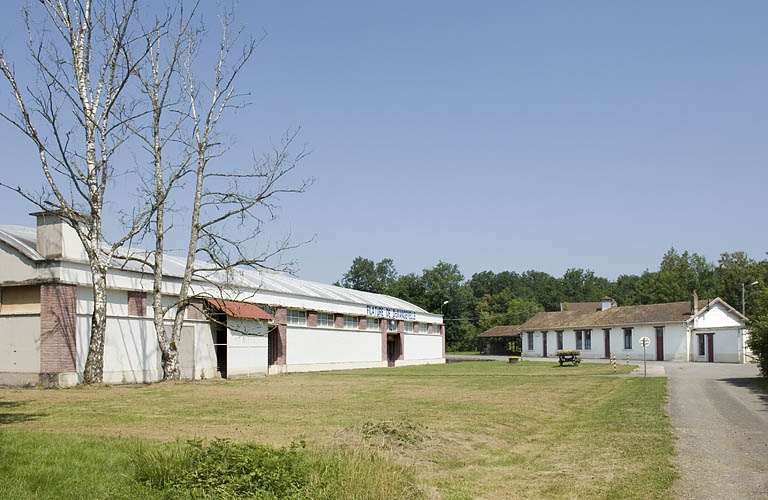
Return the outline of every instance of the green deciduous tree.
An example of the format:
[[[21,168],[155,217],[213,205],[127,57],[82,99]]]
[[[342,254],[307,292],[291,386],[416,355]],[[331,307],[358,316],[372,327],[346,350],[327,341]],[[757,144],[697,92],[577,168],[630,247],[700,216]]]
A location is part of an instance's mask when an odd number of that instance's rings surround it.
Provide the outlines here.
[[[561,301],[574,302],[589,302],[598,301],[605,296],[609,289],[609,283],[607,279],[595,276],[594,272],[590,270],[578,269],[568,269],[564,274],[560,281],[560,286],[562,297]]]
[[[713,297],[715,293],[715,280],[714,265],[710,263],[703,257],[695,253],[689,254],[686,250],[680,255],[674,248],[670,248],[663,257],[658,272],[644,272],[637,284],[636,297],[639,303],[647,304],[671,302],[688,300],[695,289],[701,297]]]
[[[757,301],[753,299],[761,288],[766,285],[766,261],[759,263],[740,250],[732,253],[726,252],[722,253],[718,261],[718,265],[715,271],[717,281],[716,294],[735,308],[741,311],[742,303],[742,284],[744,285],[746,311],[747,317],[756,311]],[[758,286],[748,286],[758,280]]]
[[[541,306],[536,302],[520,298],[516,298],[508,288],[495,295],[487,294],[480,299],[476,306],[476,314],[478,318],[477,326],[480,332],[486,331],[496,326],[503,325],[518,325],[524,322],[542,310]]]
[[[755,305],[754,309],[756,312],[749,325],[750,335],[747,341],[747,344],[757,358],[761,373],[763,377],[768,379],[768,288],[761,288],[754,296]]]
[[[398,277],[394,263],[392,259],[386,258],[376,263],[372,260],[358,256],[354,259],[350,268],[343,276],[339,284],[344,287],[369,292],[386,294],[392,288]]]

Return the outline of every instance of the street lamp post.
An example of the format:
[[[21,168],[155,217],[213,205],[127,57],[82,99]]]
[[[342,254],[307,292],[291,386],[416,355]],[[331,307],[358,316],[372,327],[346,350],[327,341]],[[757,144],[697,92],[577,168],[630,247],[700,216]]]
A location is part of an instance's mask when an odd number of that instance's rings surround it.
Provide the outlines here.
[[[742,315],[745,316],[745,290],[747,286],[753,286],[758,284],[758,280],[748,284],[742,283],[742,295],[741,299],[742,305]]]
[[[443,310],[444,306],[448,304],[449,302],[450,301],[446,300],[441,304],[441,317],[443,314]]]

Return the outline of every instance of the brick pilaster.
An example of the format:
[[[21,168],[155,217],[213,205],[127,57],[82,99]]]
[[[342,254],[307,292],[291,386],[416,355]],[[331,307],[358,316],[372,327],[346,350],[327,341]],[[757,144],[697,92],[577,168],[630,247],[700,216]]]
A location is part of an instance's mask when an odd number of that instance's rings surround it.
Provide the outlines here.
[[[307,311],[307,326],[312,327],[317,327],[318,323],[318,315],[317,311]]]
[[[287,357],[287,308],[277,308],[275,312],[275,321],[277,324],[278,333],[277,338],[278,345],[277,346],[277,354],[275,364],[278,365],[286,365]]]
[[[52,374],[76,371],[77,352],[76,339],[77,326],[76,301],[76,286],[53,283],[41,285],[40,342],[40,372],[44,374]]]
[[[379,320],[380,328],[382,343],[382,361],[386,362],[388,361],[387,352],[387,320],[383,318]]]

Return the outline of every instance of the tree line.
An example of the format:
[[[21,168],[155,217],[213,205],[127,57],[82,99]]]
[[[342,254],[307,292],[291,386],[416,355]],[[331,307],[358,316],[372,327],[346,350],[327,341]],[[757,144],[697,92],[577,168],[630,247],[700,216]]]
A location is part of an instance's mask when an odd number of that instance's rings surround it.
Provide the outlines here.
[[[664,255],[657,270],[647,270],[640,275],[626,274],[612,280],[597,276],[593,271],[579,268],[569,269],[559,278],[543,272],[531,270],[520,273],[509,271],[498,272],[482,271],[466,279],[457,265],[441,262],[419,274],[412,273],[399,275],[391,258],[377,262],[361,257],[354,258],[350,268],[336,284],[344,287],[394,296],[408,301],[432,313],[443,313],[446,327],[446,342],[448,350],[473,350],[479,347],[477,335],[497,325],[513,325],[522,323],[540,311],[560,311],[560,303],[600,301],[605,295],[615,299],[618,305],[652,304],[689,300],[694,289],[700,298],[721,298],[740,312],[744,306],[745,314],[752,319],[756,338],[761,339],[761,330],[756,326],[764,324],[768,327],[768,260],[755,260],[742,251],[724,252],[715,263],[696,253],[670,248]]]

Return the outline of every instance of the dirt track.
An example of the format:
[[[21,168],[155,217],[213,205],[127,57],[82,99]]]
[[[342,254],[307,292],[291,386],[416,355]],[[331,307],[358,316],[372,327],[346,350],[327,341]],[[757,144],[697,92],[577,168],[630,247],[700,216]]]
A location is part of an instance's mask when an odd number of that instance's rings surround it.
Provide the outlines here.
[[[758,376],[756,365],[664,363],[665,372],[669,378],[670,392],[669,411],[679,439],[677,443],[678,455],[676,460],[682,476],[673,489],[679,499],[750,499],[768,499],[768,397],[750,388],[750,380]]]

